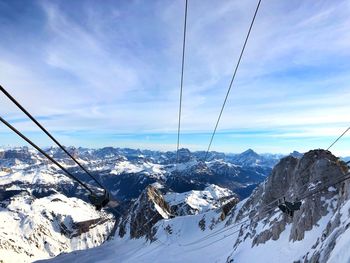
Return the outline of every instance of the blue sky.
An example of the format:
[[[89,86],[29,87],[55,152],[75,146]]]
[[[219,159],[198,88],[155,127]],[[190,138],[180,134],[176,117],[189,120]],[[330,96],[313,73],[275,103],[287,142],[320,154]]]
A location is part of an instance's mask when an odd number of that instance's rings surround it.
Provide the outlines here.
[[[184,1],[161,0],[157,1],[10,1],[0,0],[0,82],[65,145],[96,147],[113,146],[149,149],[172,150],[176,148],[177,118],[181,62],[181,49]],[[251,148],[259,152],[287,153],[294,150],[305,151],[314,148],[325,148],[350,125],[349,109],[350,93],[350,1],[263,1],[239,70],[212,146],[213,151],[238,152]],[[256,4],[256,0],[238,1],[189,0],[187,45],[184,83],[182,131],[180,145],[195,150],[205,150],[207,146]],[[51,144],[4,96],[0,96],[0,114],[42,146]],[[24,145],[22,141],[0,125],[0,145],[7,146]],[[350,133],[333,148],[334,154],[350,156]]]

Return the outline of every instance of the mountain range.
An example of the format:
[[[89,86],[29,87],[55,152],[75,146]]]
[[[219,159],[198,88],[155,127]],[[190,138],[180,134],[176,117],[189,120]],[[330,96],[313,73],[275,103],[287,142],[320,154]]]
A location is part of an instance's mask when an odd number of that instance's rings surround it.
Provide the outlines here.
[[[0,259],[6,262],[29,262],[40,259],[56,257],[53,262],[258,262],[346,262],[350,259],[346,247],[346,242],[350,237],[348,230],[349,185],[347,181],[337,184],[330,184],[348,173],[348,164],[324,150],[315,150],[302,154],[294,152],[288,156],[256,153],[250,149],[240,154],[210,153],[208,160],[204,161],[205,152],[192,152],[181,148],[179,160],[176,164],[176,153],[114,148],[110,147],[101,149],[69,148],[70,152],[106,185],[118,202],[114,207],[96,211],[89,202],[86,193],[74,182],[32,149],[21,147],[0,150],[0,255]],[[93,185],[78,169],[58,148],[48,148],[48,152],[78,177]],[[292,217],[285,214],[278,208],[278,203],[283,201],[282,197],[290,201],[301,200],[301,209]]]

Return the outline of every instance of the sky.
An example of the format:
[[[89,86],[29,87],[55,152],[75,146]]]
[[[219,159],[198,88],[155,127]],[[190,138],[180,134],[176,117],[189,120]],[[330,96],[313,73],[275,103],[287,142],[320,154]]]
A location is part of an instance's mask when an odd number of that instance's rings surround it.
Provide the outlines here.
[[[80,146],[97,148],[107,146],[162,150],[176,150],[184,11],[185,0],[157,0],[51,1],[0,0],[0,83],[64,145]],[[288,153],[294,150],[302,152],[317,148],[327,148],[350,124],[350,1],[301,1],[263,0],[212,145],[212,150],[227,152],[240,152],[250,148],[258,152]],[[257,0],[188,0],[188,20],[183,93],[182,126],[179,146],[195,150],[206,150],[256,6]],[[41,146],[47,146],[52,144],[7,98],[0,93],[0,115]],[[0,145],[8,147],[26,144],[4,126],[0,124]],[[350,134],[346,134],[331,150],[337,155],[350,156]]]

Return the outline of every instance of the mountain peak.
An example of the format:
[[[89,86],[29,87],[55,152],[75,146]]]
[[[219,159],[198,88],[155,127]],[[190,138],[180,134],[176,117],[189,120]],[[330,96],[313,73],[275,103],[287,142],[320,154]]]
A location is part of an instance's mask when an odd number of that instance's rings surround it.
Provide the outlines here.
[[[303,157],[303,154],[299,152],[294,150],[291,154],[290,152],[290,155],[296,158],[300,158]]]
[[[249,155],[247,154],[251,155],[254,154],[255,155],[259,155],[259,154],[255,152],[255,151],[250,148],[249,149],[241,153],[241,155],[245,154],[243,155]]]

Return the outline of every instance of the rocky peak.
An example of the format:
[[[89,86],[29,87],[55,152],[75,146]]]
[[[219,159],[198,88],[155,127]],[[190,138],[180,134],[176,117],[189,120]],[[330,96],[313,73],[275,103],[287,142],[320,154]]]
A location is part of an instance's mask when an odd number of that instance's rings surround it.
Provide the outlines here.
[[[17,159],[21,161],[27,161],[31,159],[31,154],[29,151],[28,147],[24,147],[17,149],[13,149],[7,150],[3,152],[2,157],[4,159]]]
[[[241,155],[252,156],[258,157],[259,156],[254,150],[250,149],[247,150],[241,153]]]
[[[178,152],[179,160],[180,163],[187,162],[189,162],[190,161],[192,156],[190,151],[189,150],[185,148],[180,148]]]
[[[214,209],[221,208],[228,203],[234,200],[234,204],[238,202],[238,198],[233,192],[228,189],[217,186],[218,185],[211,184],[203,190],[193,190],[186,192],[182,193],[170,192],[165,195],[165,199],[171,208],[173,214],[178,216],[191,215],[195,215],[200,213],[204,213]],[[224,210],[227,214],[229,206],[226,206]]]
[[[335,185],[331,187],[325,187],[325,185],[336,181],[347,173],[348,169],[347,165],[328,151],[322,150],[313,150],[304,154],[302,158],[298,159],[292,156],[288,156],[284,158],[276,165],[268,179],[255,190],[252,195],[238,212],[236,219],[239,220],[248,214],[252,218],[252,222],[248,227],[252,233],[253,240],[252,245],[258,245],[271,239],[277,240],[282,232],[286,229],[287,225],[291,224],[289,239],[293,241],[304,239],[305,232],[311,230],[321,218],[330,212],[334,212],[337,206],[331,202],[333,200],[339,204],[340,200],[338,195],[345,195],[341,193],[342,185]],[[281,213],[277,207],[276,203],[270,207],[269,204],[284,195],[287,200],[292,202],[296,200],[302,201],[302,205],[299,211],[296,211],[293,218]],[[257,234],[255,228],[258,221],[263,221],[268,222],[270,218],[275,218],[269,229]],[[316,190],[314,189],[321,189],[324,190],[309,197],[304,197]],[[236,246],[242,241],[239,237]]]
[[[339,177],[343,176],[347,171],[348,169],[346,165],[328,151],[322,150],[313,150],[304,154],[302,158],[298,159],[292,156],[285,157],[275,166],[265,185],[264,203],[268,203],[281,196],[285,195],[292,199],[294,199],[320,185],[333,181]]]
[[[129,229],[130,238],[138,238],[144,236],[152,241],[154,239],[154,235],[156,231],[152,229],[157,222],[162,219],[166,219],[171,217],[171,213],[170,208],[160,191],[154,187],[155,186],[150,185],[142,192],[138,198],[127,212],[127,216],[122,218],[120,223],[118,227],[119,229],[119,234],[122,238],[126,234]]]
[[[290,153],[290,155],[296,158],[300,158],[303,157],[303,154],[297,151],[292,151],[294,152]]]
[[[253,165],[255,165],[262,161],[263,158],[258,154],[251,149],[249,149],[239,154],[235,156],[234,155],[233,162],[235,163],[246,166]]]

